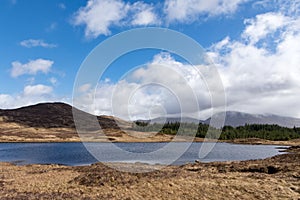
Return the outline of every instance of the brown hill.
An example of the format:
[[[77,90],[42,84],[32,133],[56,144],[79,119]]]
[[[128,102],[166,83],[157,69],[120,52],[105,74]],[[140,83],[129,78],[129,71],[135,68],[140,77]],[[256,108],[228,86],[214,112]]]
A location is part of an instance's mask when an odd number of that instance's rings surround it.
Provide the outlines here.
[[[0,110],[0,142],[77,142],[81,141],[100,142],[114,141],[117,142],[159,142],[172,140],[173,136],[152,132],[139,132],[131,130],[132,123],[112,116],[95,116],[82,111],[64,103],[40,103],[40,104],[14,109]],[[75,122],[73,116],[74,111],[76,114],[76,118]],[[80,132],[80,137],[78,137],[78,129]],[[76,121],[76,130],[75,127],[75,123]]]
[[[16,109],[0,110],[0,116],[2,116],[6,122],[12,122],[21,124],[27,126],[39,128],[75,128],[72,113],[72,108],[70,105],[62,103],[43,103],[35,105],[29,106]]]
[[[82,123],[86,128],[90,130],[95,129],[100,129],[98,127],[91,126],[92,122],[96,117],[102,129],[119,129],[119,128],[115,120],[115,118],[106,116],[96,116],[86,113],[75,108],[67,104],[63,103],[40,103],[40,104],[14,109],[0,110],[0,116],[7,122],[11,122],[20,124],[31,127],[40,128],[75,128],[72,109],[79,118],[78,123]],[[125,122],[119,119],[117,121],[124,122],[120,124],[122,124]]]

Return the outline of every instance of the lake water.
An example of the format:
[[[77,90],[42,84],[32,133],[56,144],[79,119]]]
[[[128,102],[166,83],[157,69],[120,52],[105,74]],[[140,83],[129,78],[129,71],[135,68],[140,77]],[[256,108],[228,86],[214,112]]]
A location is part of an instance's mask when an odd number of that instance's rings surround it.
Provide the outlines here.
[[[135,162],[143,162],[153,164],[157,163],[162,164],[168,164],[169,162],[168,158],[172,157],[172,153],[177,153],[175,149],[180,149],[186,143],[174,143],[174,151],[154,157],[148,156],[143,157],[143,153],[149,153],[165,147],[168,143],[88,143],[88,149],[97,149],[98,154],[97,157],[99,160],[95,159],[89,152],[82,143],[0,143],[0,161],[9,162],[13,162],[20,165],[29,164],[58,164],[75,166],[80,165],[88,165],[97,162],[126,162],[130,163]],[[217,143],[209,154],[205,157],[201,159],[199,157],[199,151],[203,143],[192,143],[192,145],[185,151],[186,152],[171,164],[175,165],[179,165],[199,160],[203,162],[222,161],[244,160],[261,159],[274,156],[274,155],[281,154],[279,146],[267,145],[243,145],[224,143]],[[140,157],[125,156],[115,151],[115,147],[124,151],[129,152],[139,153]]]

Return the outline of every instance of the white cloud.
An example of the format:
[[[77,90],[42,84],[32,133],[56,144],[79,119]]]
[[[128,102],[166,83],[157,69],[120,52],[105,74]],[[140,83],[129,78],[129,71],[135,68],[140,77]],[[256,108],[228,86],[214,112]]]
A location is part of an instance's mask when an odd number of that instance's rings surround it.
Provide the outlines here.
[[[52,93],[53,89],[52,87],[40,84],[36,85],[31,85],[25,86],[25,87],[23,92],[24,96],[35,96],[48,95]]]
[[[29,85],[25,86],[22,92],[13,95],[5,94],[0,94],[0,108],[3,109],[19,108],[20,107],[31,105],[43,102],[69,102],[69,100],[67,99],[55,96],[54,93],[53,88],[50,86],[39,84],[35,84],[37,85]]]
[[[300,60],[300,47],[299,43],[300,39],[300,16],[290,16],[287,12],[278,11],[257,15],[255,18],[246,20],[246,27],[240,39],[236,40],[231,40],[227,38],[212,46],[210,54],[216,64],[219,68],[226,90],[228,105],[228,110],[234,110],[243,111],[251,113],[271,113],[289,116],[300,117],[300,106],[297,102],[300,98],[300,79],[299,81],[300,70],[299,66]]]
[[[131,7],[132,12],[134,12],[133,19],[131,23],[132,25],[136,25],[138,26],[143,25],[147,25],[160,24],[161,23],[154,11],[154,7],[153,7],[150,5],[140,2],[135,2]]]
[[[208,68],[204,66],[195,67],[183,64],[174,60],[167,52],[154,56],[153,61],[142,67],[128,73],[124,79],[116,83],[105,82],[101,82],[98,86],[96,90],[90,88],[89,83],[79,87],[80,97],[76,98],[75,105],[84,110],[91,113],[98,114],[115,115],[127,119],[135,120],[141,118],[151,118],[166,114],[169,116],[179,116],[181,112],[185,115],[193,115],[198,118],[196,111],[200,108],[202,112],[210,108],[210,98],[206,84],[202,79],[199,69]]]
[[[75,25],[85,25],[85,36],[88,38],[95,38],[101,35],[106,35],[106,36],[111,34],[110,28],[114,26],[119,26],[132,25],[137,26],[142,25],[159,24],[160,22],[157,16],[154,11],[154,8],[150,5],[139,1],[132,4],[123,2],[122,0],[89,0],[86,6],[81,8],[75,13],[73,23]]]
[[[284,13],[290,16],[299,16],[300,12],[300,0],[287,1],[285,0],[261,0],[254,3],[254,7],[261,7],[264,9],[274,9],[274,8],[282,13]]]
[[[176,21],[183,22],[187,22],[185,21],[191,22],[197,19],[201,16],[206,16],[204,15],[213,16],[224,14],[232,13],[236,11],[239,5],[243,3],[249,1],[247,0],[226,0],[228,1],[220,0],[166,0],[165,2],[165,6],[164,11],[167,17],[167,21],[171,22]]]
[[[23,64],[18,61],[16,61],[12,62],[11,76],[13,77],[17,77],[22,75],[25,74],[35,75],[36,74],[39,72],[45,73],[45,74],[49,72],[54,62],[50,60],[40,59],[36,59],[38,60],[31,60],[27,63]]]
[[[28,48],[37,47],[51,48],[58,47],[56,46],[58,45],[54,44],[47,43],[40,39],[27,39],[29,40],[24,40],[20,42],[20,45]]]
[[[121,20],[125,17],[128,11],[129,7],[123,2],[119,0],[89,0],[86,6],[79,9],[75,15],[74,22],[75,25],[86,25],[85,32],[85,36],[89,38],[95,38],[100,35],[109,35],[110,33],[109,27],[113,25],[119,24]]]
[[[74,15],[72,23],[77,26],[80,25],[85,25],[85,36],[88,38],[95,38],[101,35],[111,35],[111,27],[137,26],[158,25],[165,23],[167,24],[178,21],[179,22],[192,22],[199,19],[202,16],[206,17],[209,16],[225,15],[233,13],[237,10],[240,5],[251,0],[208,0],[166,0],[162,6],[161,2],[154,5],[138,1],[133,3],[120,0],[89,0],[86,6],[79,9]]]
[[[291,19],[287,17],[280,13],[266,13],[264,14],[258,15],[254,18],[256,19],[251,19],[245,20],[246,25],[247,25],[245,30],[244,31],[242,36],[246,39],[247,39],[252,43],[256,43],[260,40],[263,39],[269,34],[275,33],[277,30],[283,28],[283,27],[288,25],[288,24]]]

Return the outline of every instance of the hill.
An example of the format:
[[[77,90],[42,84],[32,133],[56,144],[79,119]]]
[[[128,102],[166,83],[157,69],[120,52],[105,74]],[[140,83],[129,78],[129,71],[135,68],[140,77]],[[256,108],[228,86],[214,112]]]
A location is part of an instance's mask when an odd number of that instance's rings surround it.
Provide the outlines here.
[[[103,129],[111,128],[114,129],[119,129],[115,119],[124,124],[122,120],[108,116],[95,116],[82,111],[75,108],[67,104],[63,103],[40,103],[40,104],[28,106],[16,109],[0,110],[0,116],[7,122],[11,122],[20,124],[31,127],[40,128],[70,128],[75,129],[75,125],[73,117],[73,112],[84,122],[89,129],[98,129],[98,127],[90,127],[92,119],[96,117],[99,123]]]
[[[157,141],[168,141],[172,138],[171,136],[155,135],[149,137],[149,133],[140,133],[136,131],[127,130],[132,126],[132,123],[115,117],[107,116],[95,116],[82,111],[64,103],[40,103],[40,104],[28,106],[16,109],[0,109],[0,142],[68,142],[66,141],[78,142],[83,140],[95,142],[99,142],[116,141],[120,142]],[[75,124],[73,117],[73,112],[76,113],[76,131]],[[77,132],[79,124],[81,136],[80,139]]]

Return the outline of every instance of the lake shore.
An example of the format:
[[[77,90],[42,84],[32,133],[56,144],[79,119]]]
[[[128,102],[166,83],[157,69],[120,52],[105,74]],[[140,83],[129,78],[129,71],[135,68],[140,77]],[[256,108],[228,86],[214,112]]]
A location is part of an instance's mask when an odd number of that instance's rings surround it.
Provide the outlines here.
[[[137,173],[121,172],[102,163],[94,164],[90,166],[79,166],[75,167],[55,165],[36,165],[18,166],[8,163],[0,163],[0,195],[1,199],[142,199],[230,199],[234,198],[241,199],[297,199],[300,195],[300,146],[287,149],[291,153],[278,155],[268,159],[233,162],[221,162],[205,163],[197,162],[190,164],[179,166],[168,166],[156,171],[145,173]],[[152,166],[144,164],[130,164],[114,163],[115,167],[132,170],[133,168],[144,169],[161,166]]]
[[[63,138],[58,136],[52,135],[47,135],[44,137],[34,137],[14,136],[0,135],[0,143],[53,143],[86,142],[112,142],[119,143],[142,142],[146,143],[157,142],[192,142],[190,141],[197,142],[223,142],[237,144],[269,145],[290,146],[295,146],[300,145],[300,139],[289,140],[283,141],[274,141],[257,138],[238,139],[230,140],[211,140],[197,137],[193,138],[185,137],[180,137],[174,138],[174,135],[159,134],[153,135],[155,134],[149,136],[149,133],[137,132],[129,134],[116,134],[116,133],[106,136],[96,137],[92,136],[83,138],[77,136],[67,137]]]

